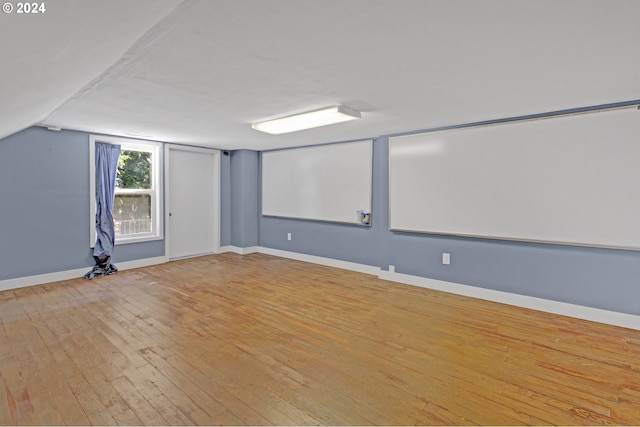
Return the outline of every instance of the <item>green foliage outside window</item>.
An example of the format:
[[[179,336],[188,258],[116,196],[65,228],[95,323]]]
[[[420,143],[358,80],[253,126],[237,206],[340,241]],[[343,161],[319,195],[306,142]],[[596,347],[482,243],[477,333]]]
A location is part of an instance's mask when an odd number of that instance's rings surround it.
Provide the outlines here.
[[[151,189],[152,182],[151,175],[151,152],[125,150],[121,152],[118,163],[116,182],[117,187],[123,189]]]
[[[114,202],[114,215],[116,235],[127,235],[141,233],[147,233],[152,231],[151,214],[151,196],[147,194],[116,194]],[[152,153],[143,151],[123,150],[120,155],[118,163],[116,179],[116,187],[120,189],[127,189],[148,190],[152,188]]]

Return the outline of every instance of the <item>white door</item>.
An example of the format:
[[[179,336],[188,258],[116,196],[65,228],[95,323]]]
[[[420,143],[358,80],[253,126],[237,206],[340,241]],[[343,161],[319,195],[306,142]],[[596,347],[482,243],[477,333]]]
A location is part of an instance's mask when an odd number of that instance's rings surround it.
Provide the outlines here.
[[[167,146],[167,164],[166,175],[168,182],[165,187],[167,191],[167,229],[166,254],[169,259],[178,259],[213,253],[219,251],[219,198],[218,194],[219,178],[219,152],[215,150],[193,149],[174,146]]]

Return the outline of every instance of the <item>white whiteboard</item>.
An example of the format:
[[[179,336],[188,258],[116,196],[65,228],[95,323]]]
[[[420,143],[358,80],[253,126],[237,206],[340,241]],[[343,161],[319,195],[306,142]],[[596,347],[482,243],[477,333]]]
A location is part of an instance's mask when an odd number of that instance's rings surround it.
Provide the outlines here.
[[[371,213],[372,181],[372,140],[262,152],[262,215],[359,224],[358,211]]]
[[[532,121],[430,133],[391,138],[389,144],[390,178],[390,229],[431,233],[632,249],[640,249],[640,112],[632,109],[600,112]]]

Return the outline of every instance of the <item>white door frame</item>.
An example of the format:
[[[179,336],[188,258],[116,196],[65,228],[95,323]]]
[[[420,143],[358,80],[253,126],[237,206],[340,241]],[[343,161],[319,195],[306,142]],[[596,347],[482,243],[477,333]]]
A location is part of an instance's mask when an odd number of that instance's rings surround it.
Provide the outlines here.
[[[170,151],[184,151],[207,154],[211,154],[213,163],[214,172],[213,195],[214,204],[213,208],[214,234],[214,253],[220,253],[220,215],[221,211],[220,204],[220,187],[221,183],[220,158],[221,153],[220,150],[214,149],[186,146],[175,144],[165,144],[164,157],[164,185],[165,195],[164,199],[165,233],[165,261],[170,262],[171,235],[170,231],[171,223],[169,219],[170,213],[170,203],[171,199],[170,188]]]

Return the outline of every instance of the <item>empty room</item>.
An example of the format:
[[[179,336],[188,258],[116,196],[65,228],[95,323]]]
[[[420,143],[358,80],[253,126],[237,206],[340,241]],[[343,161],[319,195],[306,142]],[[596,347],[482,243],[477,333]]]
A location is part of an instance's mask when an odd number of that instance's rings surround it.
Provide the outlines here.
[[[640,2],[633,0],[399,0],[47,0],[28,3],[6,0],[0,18],[0,350],[0,425],[640,425],[640,55]]]

